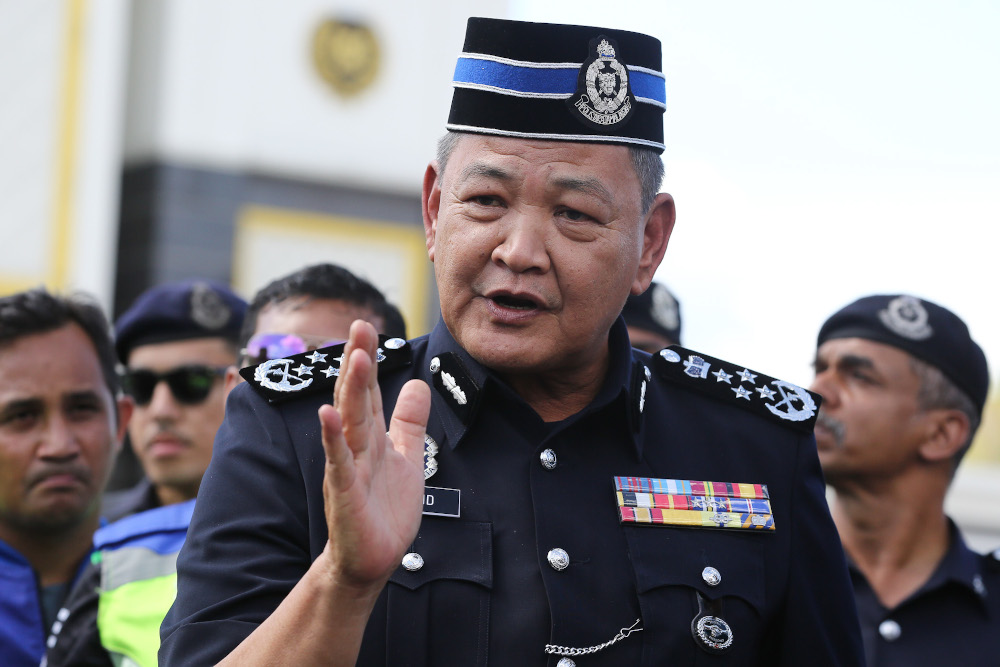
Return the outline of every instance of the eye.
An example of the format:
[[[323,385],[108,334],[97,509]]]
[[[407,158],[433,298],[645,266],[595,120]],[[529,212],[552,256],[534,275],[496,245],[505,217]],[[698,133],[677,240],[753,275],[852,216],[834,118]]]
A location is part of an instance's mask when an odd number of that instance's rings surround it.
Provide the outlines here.
[[[582,222],[595,220],[594,218],[578,210],[567,208],[557,211],[556,215],[564,218],[572,222]]]
[[[97,399],[85,398],[70,401],[66,406],[66,412],[70,419],[79,420],[85,420],[103,412],[102,406]]]
[[[37,409],[30,407],[15,407],[3,413],[2,417],[0,417],[0,425],[11,427],[18,430],[26,430],[32,428],[37,421],[39,414]]]
[[[494,207],[501,206],[502,202],[499,197],[492,195],[478,195],[470,198],[469,201],[477,205],[487,207]]]

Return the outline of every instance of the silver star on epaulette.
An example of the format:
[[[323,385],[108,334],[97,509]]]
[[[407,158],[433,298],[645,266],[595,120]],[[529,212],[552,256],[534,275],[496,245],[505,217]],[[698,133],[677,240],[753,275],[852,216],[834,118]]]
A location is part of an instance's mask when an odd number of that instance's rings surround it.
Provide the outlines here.
[[[746,389],[741,386],[732,388],[738,399],[741,398],[750,401],[750,392]]]
[[[322,372],[326,378],[333,376],[339,376],[339,369],[332,366],[329,366],[322,371]]]
[[[311,375],[313,370],[313,366],[307,366],[302,364],[293,371],[299,376],[306,375]]]
[[[741,377],[741,382],[748,382],[752,384],[755,382],[757,375],[752,373],[749,370],[745,369],[739,373],[740,379]]]
[[[774,390],[771,389],[765,385],[762,386],[755,389],[760,395],[762,397],[768,400],[772,400],[775,394]]]
[[[731,385],[730,381],[733,376],[729,374],[722,369],[719,370],[711,374],[717,378],[717,382],[724,382]]]
[[[306,357],[310,361],[315,364],[327,361],[326,360],[327,354],[321,353],[317,350],[314,350],[312,354]]]

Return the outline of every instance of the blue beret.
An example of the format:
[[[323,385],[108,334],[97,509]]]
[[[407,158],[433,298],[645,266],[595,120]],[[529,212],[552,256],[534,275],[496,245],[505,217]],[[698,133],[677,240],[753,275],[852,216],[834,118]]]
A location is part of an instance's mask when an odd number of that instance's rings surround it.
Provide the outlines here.
[[[679,303],[672,293],[664,285],[653,282],[646,291],[639,295],[630,295],[621,313],[627,325],[657,333],[667,338],[677,345],[681,345],[681,320]]]
[[[664,149],[663,114],[667,105],[660,42],[656,38],[635,32],[583,26],[539,23],[473,17],[468,20],[465,43],[454,72],[454,90],[447,130],[534,139],[621,144],[647,147],[662,153]]]
[[[979,345],[972,340],[967,325],[953,312],[935,303],[907,295],[874,295],[859,299],[833,314],[823,325],[818,336],[817,347],[828,340],[842,338],[863,338],[898,348],[937,368],[968,396],[981,413],[988,395],[989,375],[986,357]]]
[[[140,345],[206,337],[220,337],[236,343],[248,304],[225,285],[211,281],[193,280],[155,286],[141,294],[127,311],[120,316],[115,327],[115,344],[119,360],[125,364],[132,349]]]

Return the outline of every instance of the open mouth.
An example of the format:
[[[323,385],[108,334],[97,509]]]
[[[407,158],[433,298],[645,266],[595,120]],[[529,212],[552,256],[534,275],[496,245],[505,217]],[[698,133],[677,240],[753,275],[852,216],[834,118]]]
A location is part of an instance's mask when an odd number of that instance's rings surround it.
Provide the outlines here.
[[[502,307],[517,310],[532,310],[538,308],[538,304],[529,299],[515,297],[507,295],[498,295],[491,298],[495,303]]]

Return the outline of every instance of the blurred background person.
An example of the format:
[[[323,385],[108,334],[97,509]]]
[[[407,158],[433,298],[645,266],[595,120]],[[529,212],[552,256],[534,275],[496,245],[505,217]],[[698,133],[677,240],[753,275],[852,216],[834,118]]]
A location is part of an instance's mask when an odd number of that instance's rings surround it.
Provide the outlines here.
[[[654,353],[670,345],[681,345],[681,320],[679,302],[666,286],[654,281],[646,291],[638,295],[630,295],[622,311],[627,327],[632,347]]]
[[[124,366],[124,388],[136,405],[128,430],[131,446],[144,471],[144,478],[132,489],[106,494],[104,515],[112,521],[128,514],[195,498],[203,474],[211,458],[213,440],[224,415],[226,393],[223,379],[227,368],[237,361],[239,335],[247,303],[224,285],[202,281],[187,281],[156,286],[143,293],[117,321],[115,345],[119,359]]]
[[[132,409],[130,401],[120,396],[109,324],[99,307],[83,296],[59,297],[40,289],[0,297],[0,592],[0,666],[15,667],[38,665],[44,651],[46,633],[58,616],[57,611],[91,550],[92,536],[98,525],[101,494]]]
[[[986,357],[959,317],[937,304],[908,295],[882,295],[863,297],[830,316],[819,332],[812,389],[824,397],[815,431],[820,458],[827,482],[834,488],[833,516],[847,553],[869,667],[912,667],[947,664],[996,665],[1000,659],[1000,564],[991,556],[981,556],[969,550],[953,521],[944,512],[944,500],[955,472],[978,427],[989,385]]]
[[[406,338],[406,326],[401,314],[376,287],[340,266],[327,262],[308,266],[273,281],[258,291],[249,305],[240,337],[241,349],[240,367],[251,365],[342,342],[347,339],[350,325],[356,318],[371,322],[379,333],[389,337]],[[242,380],[235,367],[227,371],[226,384],[229,390]]]

